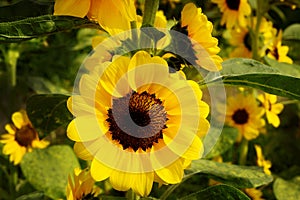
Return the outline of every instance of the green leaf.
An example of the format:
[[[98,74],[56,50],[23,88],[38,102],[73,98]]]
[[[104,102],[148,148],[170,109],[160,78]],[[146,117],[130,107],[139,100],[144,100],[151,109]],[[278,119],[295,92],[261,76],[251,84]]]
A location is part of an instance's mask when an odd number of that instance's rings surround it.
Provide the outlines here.
[[[264,60],[265,60],[267,64],[276,69],[282,74],[283,74],[296,77],[296,78],[300,78],[300,66],[295,64],[291,64],[287,63],[279,62],[276,60],[269,58],[266,56],[265,55]]]
[[[16,200],[43,200],[50,199],[48,198],[43,194],[45,193],[39,192],[33,192],[35,193],[31,193],[29,194],[23,195],[17,198]]]
[[[100,26],[86,19],[76,17],[66,16],[62,16],[44,15],[42,16],[30,18],[9,22],[4,22],[0,23],[0,42],[18,42],[38,37],[53,34],[59,32],[65,31],[76,28],[84,28],[82,27],[91,28],[100,28]]]
[[[295,87],[295,85],[300,85],[300,79],[289,75],[281,74],[279,70],[263,64],[255,60],[239,58],[230,59],[223,62],[223,69],[221,72],[221,76],[216,76],[210,75],[204,79],[206,81],[199,84],[202,85],[206,84],[209,85],[217,84],[216,85],[220,84],[241,86],[245,86],[254,88],[262,90],[268,93],[300,100],[300,87]]]
[[[209,175],[212,178],[223,183],[239,188],[253,188],[261,186],[269,183],[273,180],[272,176],[266,175],[261,168],[257,167],[249,166],[241,166],[225,163],[220,163],[208,160],[197,160],[192,162],[190,170],[188,169],[189,174],[186,176],[191,176],[198,173],[201,173]]]
[[[202,199],[209,200],[235,200],[239,199],[240,200],[250,200],[250,198],[241,191],[238,189],[231,186],[225,185],[215,185],[217,186],[212,186],[207,188],[207,189],[197,192],[182,198],[179,199],[182,200],[204,200]]]
[[[41,77],[35,77],[31,76],[33,77],[29,77],[28,81],[29,87],[35,91],[35,92],[39,94],[43,94],[48,93],[46,94],[52,93],[67,94],[68,92],[68,91],[53,84],[53,83],[46,79]]]
[[[234,128],[230,127],[224,127],[221,134],[212,150],[206,156],[206,158],[212,158],[216,156],[220,155],[224,153],[232,147],[236,140],[238,136],[238,130]]]
[[[300,33],[299,35],[300,29],[300,24],[293,24],[289,26],[284,30],[282,37],[283,40],[291,40],[295,41],[296,40],[300,41]]]
[[[66,126],[72,119],[72,115],[68,110],[66,104],[68,97],[64,95],[58,94],[41,94],[39,95],[35,95],[29,98],[27,101],[26,107],[27,113],[33,125],[38,131],[41,137],[43,137],[51,132],[61,126]]]
[[[273,186],[274,193],[276,197],[276,199],[281,200],[287,200],[285,199],[292,200],[298,200],[300,196],[300,176],[298,176],[293,179],[288,181],[280,178],[277,178],[274,183]]]
[[[33,152],[25,154],[21,162],[21,168],[23,173],[26,178],[38,191],[42,191],[48,196],[54,199],[64,198],[67,184],[67,179],[68,175],[72,172],[75,167],[79,167],[78,161],[73,151],[70,146],[64,145],[57,145],[44,149],[35,149]]]

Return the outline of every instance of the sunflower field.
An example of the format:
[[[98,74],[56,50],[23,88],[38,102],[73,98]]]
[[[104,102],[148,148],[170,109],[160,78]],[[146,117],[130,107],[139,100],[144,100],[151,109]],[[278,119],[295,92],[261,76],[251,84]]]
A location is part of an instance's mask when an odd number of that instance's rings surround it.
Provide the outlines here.
[[[0,200],[120,200],[124,199],[135,200],[197,200],[300,200],[300,0],[43,0],[0,0]]]

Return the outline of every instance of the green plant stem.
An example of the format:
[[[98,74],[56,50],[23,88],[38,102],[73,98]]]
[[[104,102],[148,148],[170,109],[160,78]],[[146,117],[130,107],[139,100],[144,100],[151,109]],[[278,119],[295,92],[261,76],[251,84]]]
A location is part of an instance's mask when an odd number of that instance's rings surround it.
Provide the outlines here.
[[[173,185],[172,185],[169,187],[168,188],[160,197],[159,199],[162,200],[166,200],[169,196],[179,185],[180,184],[175,184]]]
[[[156,13],[158,9],[159,5],[159,0],[146,0],[145,2],[143,18],[142,27],[150,27],[154,25],[154,24]]]
[[[288,101],[277,102],[282,104],[285,105],[298,103],[300,102],[297,100],[286,100]]]
[[[131,189],[129,190],[128,190],[126,194],[126,198],[129,200],[138,200],[139,198],[135,192]]]
[[[245,165],[247,160],[248,148],[248,140],[244,138],[243,138],[241,143],[240,146],[240,150],[239,161],[239,165]]]
[[[259,0],[257,0],[256,20],[256,23],[254,29],[250,34],[252,34],[252,58],[256,60],[259,60],[260,57],[259,52],[259,31],[261,22],[263,15],[263,1]]]
[[[19,45],[14,43],[12,43],[11,45],[10,43],[8,50],[3,52],[4,56],[5,63],[7,68],[7,71],[9,75],[8,77],[9,79],[8,84],[9,82],[9,86],[13,88],[15,85],[16,87],[16,81],[17,65],[17,61],[19,57],[20,54],[19,49]]]

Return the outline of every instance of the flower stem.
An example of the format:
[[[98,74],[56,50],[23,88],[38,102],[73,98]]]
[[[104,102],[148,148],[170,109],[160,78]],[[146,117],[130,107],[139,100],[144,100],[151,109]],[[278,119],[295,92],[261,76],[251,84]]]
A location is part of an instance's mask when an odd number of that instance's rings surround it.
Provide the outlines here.
[[[159,0],[145,0],[144,11],[142,26],[143,27],[150,27],[154,25],[155,18],[157,10],[158,10],[159,4]]]
[[[19,52],[19,45],[14,43],[10,44],[7,50],[3,50],[3,54],[5,62],[7,69],[9,81],[8,82],[9,86],[12,88],[16,85],[16,81],[17,65],[17,61],[19,57],[20,53]]]
[[[138,200],[139,198],[136,194],[132,189],[131,189],[127,191],[126,194],[126,198],[129,200]]]
[[[240,146],[240,150],[239,161],[239,165],[245,165],[247,160],[248,148],[248,140],[244,138],[243,138],[241,143]]]
[[[253,40],[252,41],[252,58],[256,60],[259,60],[260,56],[259,58],[259,31],[262,18],[262,2],[261,0],[257,0],[256,19],[256,23],[253,31],[252,32],[252,36]]]
[[[160,197],[159,199],[162,200],[166,200],[169,196],[179,185],[180,184],[175,184],[173,185],[172,185],[169,187],[168,188]]]

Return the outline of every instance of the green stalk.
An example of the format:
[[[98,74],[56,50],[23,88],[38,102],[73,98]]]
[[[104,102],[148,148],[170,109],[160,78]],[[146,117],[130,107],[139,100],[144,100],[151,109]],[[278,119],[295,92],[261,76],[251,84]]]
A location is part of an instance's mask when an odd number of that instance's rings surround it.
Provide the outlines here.
[[[131,189],[127,191],[126,194],[126,198],[129,200],[138,200],[139,198],[135,192]]]
[[[142,27],[150,27],[154,25],[154,24],[156,13],[158,9],[159,5],[159,0],[146,0],[145,2],[143,18]]]
[[[11,45],[10,43],[8,50],[3,52],[6,66],[7,67],[7,71],[9,75],[9,86],[13,87],[16,86],[16,81],[17,65],[17,61],[19,57],[20,53],[19,52],[19,45],[14,43],[12,43]]]
[[[240,150],[239,161],[239,165],[245,165],[247,160],[248,148],[248,140],[244,138],[243,138],[241,143],[240,146]]]
[[[258,54],[259,48],[259,30],[262,18],[262,2],[261,0],[257,0],[256,20],[256,24],[254,28],[250,34],[252,34],[252,39],[253,37],[252,44],[252,58],[256,60],[259,60],[259,52]]]

